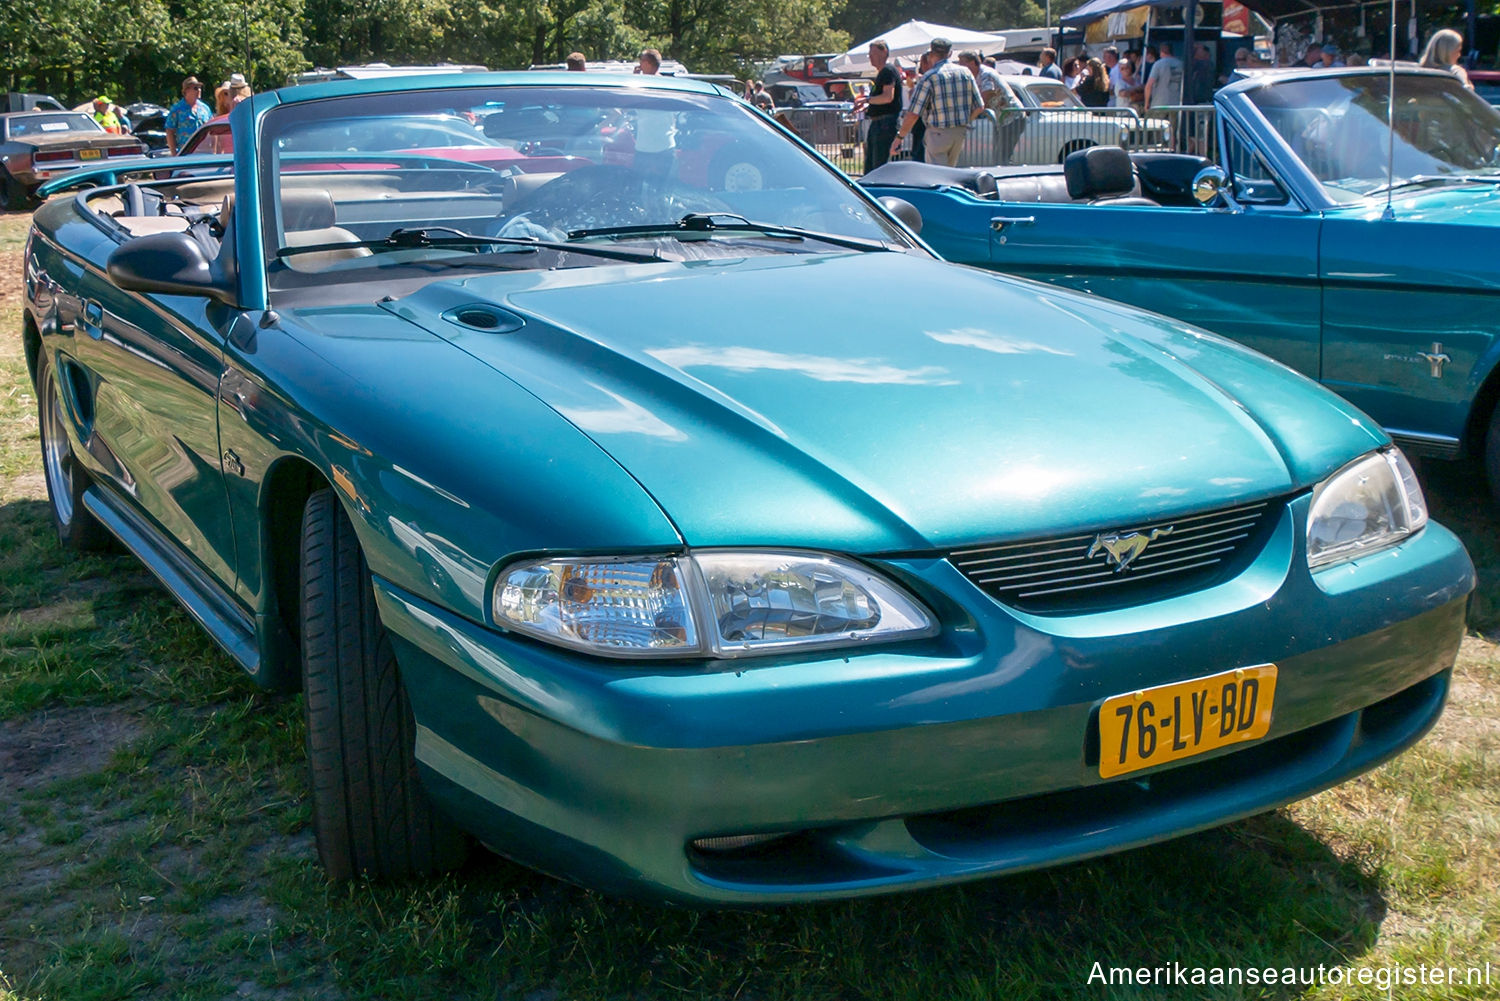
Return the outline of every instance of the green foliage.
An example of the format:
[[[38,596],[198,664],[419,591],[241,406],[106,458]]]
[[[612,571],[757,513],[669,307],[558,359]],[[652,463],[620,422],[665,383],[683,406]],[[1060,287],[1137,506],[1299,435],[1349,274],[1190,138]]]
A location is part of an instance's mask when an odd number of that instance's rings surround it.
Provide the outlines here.
[[[78,104],[101,92],[120,102],[143,99],[164,103],[178,95],[180,80],[191,73],[212,86],[235,72],[243,72],[259,86],[276,85],[302,66],[304,0],[269,0],[229,7],[149,0],[117,5],[100,4],[92,0],[37,0],[0,6],[0,82],[6,89],[48,92],[70,104]]]
[[[453,61],[507,69],[560,61],[572,50],[582,51],[589,59],[632,59],[649,44],[700,72],[730,72],[783,52],[831,51],[848,46],[848,33],[832,22],[848,16],[841,0],[530,0],[521,4],[499,0],[267,0],[224,7],[181,0],[137,0],[131,4],[105,5],[93,0],[38,0],[0,5],[0,88],[49,93],[74,106],[101,92],[122,103],[140,99],[166,104],[177,98],[181,78],[195,74],[211,88],[234,72],[244,72],[258,90],[281,85],[295,72],[316,65],[330,67],[375,61],[405,64]],[[980,0],[1002,6],[1031,0]]]

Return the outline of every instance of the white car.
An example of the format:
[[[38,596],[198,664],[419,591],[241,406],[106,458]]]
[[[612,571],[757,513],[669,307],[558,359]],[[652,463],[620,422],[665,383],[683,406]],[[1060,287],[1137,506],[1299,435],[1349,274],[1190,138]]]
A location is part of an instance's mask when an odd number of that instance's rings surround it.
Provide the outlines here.
[[[1059,81],[1042,76],[1001,76],[1007,107],[999,113],[999,135],[987,116],[972,124],[959,166],[991,166],[999,164],[1052,164],[1062,162],[1070,152],[1096,145],[1121,146],[1129,150],[1160,150],[1171,149],[1172,125],[1166,118],[1142,118],[1131,108],[1092,108],[1084,105],[1072,91]],[[1018,137],[1013,136],[1017,121],[1021,123]]]

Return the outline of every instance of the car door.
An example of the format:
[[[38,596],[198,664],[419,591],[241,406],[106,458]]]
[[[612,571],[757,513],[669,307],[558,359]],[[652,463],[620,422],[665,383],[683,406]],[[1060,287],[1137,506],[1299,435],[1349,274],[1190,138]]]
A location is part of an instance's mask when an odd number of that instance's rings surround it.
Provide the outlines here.
[[[1324,281],[1324,382],[1407,442],[1439,454],[1457,451],[1477,392],[1495,363],[1497,336],[1496,315],[1500,305],[1500,267],[1483,248],[1492,244],[1494,227],[1409,218],[1423,213],[1408,206],[1394,219],[1373,218],[1367,211],[1331,213],[1324,226],[1321,257]],[[1476,187],[1450,196],[1486,202],[1490,194]]]
[[[234,542],[220,460],[216,398],[222,365],[223,339],[218,326],[228,324],[230,311],[201,297],[131,293],[116,288],[101,274],[88,271],[75,338],[76,361],[85,371],[92,419],[91,449],[109,486],[227,588],[234,583]]]
[[[1321,215],[1303,210],[1259,156],[1231,127],[1224,144],[1232,171],[1230,188],[1240,195],[1225,208],[1169,207],[1134,204],[1037,203],[972,201],[963,223],[968,239],[960,241],[936,228],[923,234],[945,253],[958,246],[969,256],[956,259],[1089,292],[1172,316],[1242,342],[1314,378],[1320,378],[1322,298],[1318,263]]]
[[[1319,218],[1300,214],[1247,212],[1239,213],[1172,207],[998,203],[990,215],[988,267],[1073,288],[1172,316],[1247,344],[1316,379],[1319,375],[1321,306],[1317,262]]]

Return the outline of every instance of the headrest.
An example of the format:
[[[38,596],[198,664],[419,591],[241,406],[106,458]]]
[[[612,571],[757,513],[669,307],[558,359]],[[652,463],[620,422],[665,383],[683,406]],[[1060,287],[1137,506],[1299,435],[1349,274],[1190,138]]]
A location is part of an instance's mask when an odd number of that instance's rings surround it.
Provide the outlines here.
[[[281,192],[281,208],[284,231],[325,229],[336,225],[336,213],[332,198],[328,190],[312,189],[291,189],[283,188]]]
[[[1073,152],[1066,157],[1063,170],[1069,197],[1087,200],[1133,193],[1135,184],[1130,157],[1122,148],[1115,146],[1095,146]]]

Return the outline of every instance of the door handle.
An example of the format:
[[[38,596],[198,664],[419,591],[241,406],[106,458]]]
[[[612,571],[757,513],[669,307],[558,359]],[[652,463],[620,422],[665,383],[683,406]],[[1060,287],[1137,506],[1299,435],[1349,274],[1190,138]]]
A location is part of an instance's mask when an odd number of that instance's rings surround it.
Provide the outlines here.
[[[990,226],[993,231],[1000,232],[1004,230],[1007,226],[1016,225],[1034,225],[1036,220],[1035,216],[1015,217],[1009,217],[998,216],[990,218]]]
[[[94,300],[86,300],[82,313],[81,325],[85,333],[92,338],[97,340],[102,338],[103,330],[103,318],[104,312],[101,304]]]

